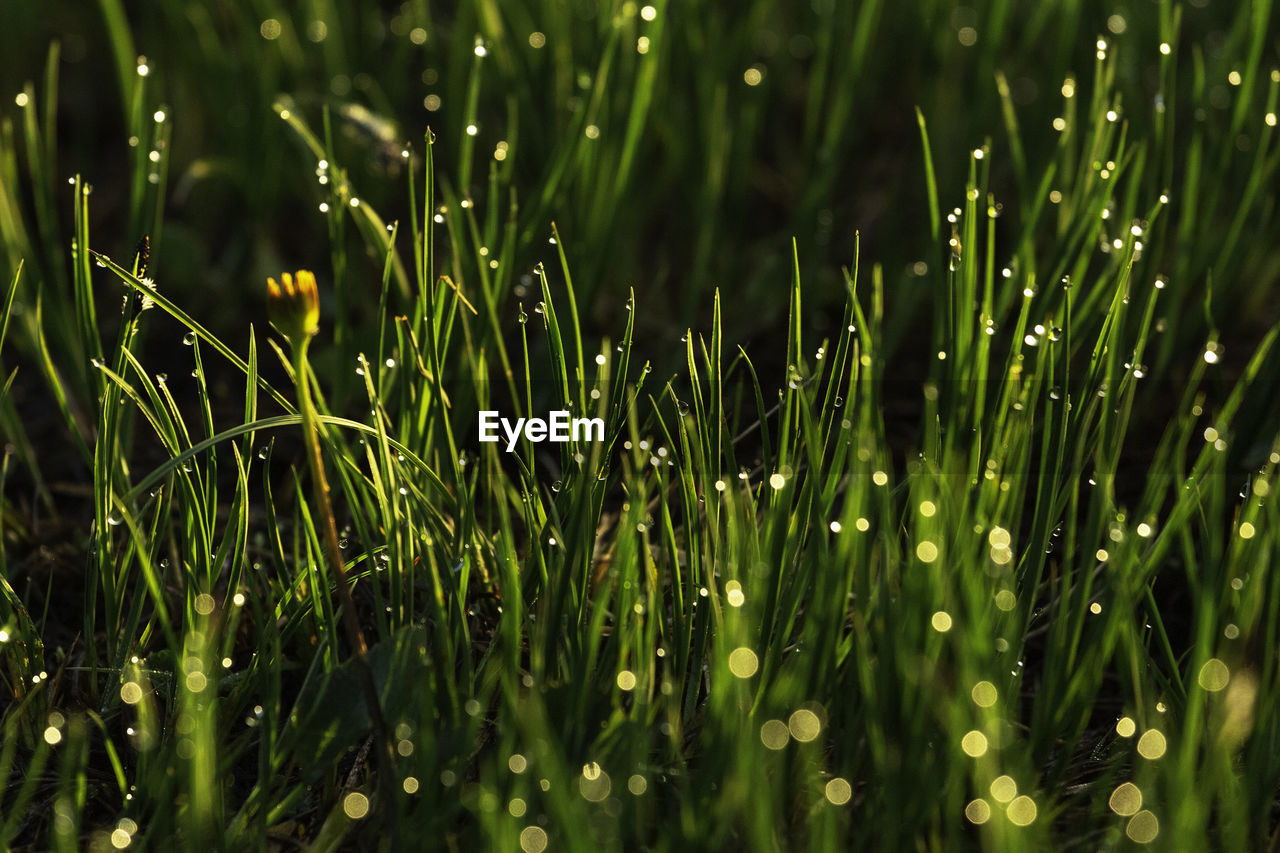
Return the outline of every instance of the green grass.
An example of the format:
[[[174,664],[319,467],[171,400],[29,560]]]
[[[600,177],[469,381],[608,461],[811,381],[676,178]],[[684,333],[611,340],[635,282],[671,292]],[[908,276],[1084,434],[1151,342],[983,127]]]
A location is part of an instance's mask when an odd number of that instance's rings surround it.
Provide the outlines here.
[[[541,849],[1266,850],[1280,844],[1280,577],[1276,576],[1279,363],[1275,28],[1269,5],[942,4],[688,4],[473,2],[450,14],[412,1],[385,16],[359,3],[165,4],[132,19],[118,0],[49,15],[4,0],[0,112],[0,260],[3,264],[0,547],[0,848]],[[322,285],[322,331],[302,359],[265,322],[266,275],[313,268]],[[606,421],[604,443],[501,446],[476,441],[479,409],[514,418],[560,409]],[[297,385],[307,382],[366,657],[342,627],[342,590],[304,441],[313,421]]]

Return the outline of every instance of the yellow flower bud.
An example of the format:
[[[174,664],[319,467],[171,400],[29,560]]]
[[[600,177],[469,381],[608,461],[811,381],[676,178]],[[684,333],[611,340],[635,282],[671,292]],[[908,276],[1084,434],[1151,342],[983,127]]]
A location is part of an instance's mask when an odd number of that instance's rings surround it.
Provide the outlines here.
[[[305,270],[300,270],[292,275],[287,272],[282,274],[280,284],[273,278],[268,277],[268,310],[271,323],[294,343],[299,343],[319,330],[319,308],[318,291],[314,274]]]

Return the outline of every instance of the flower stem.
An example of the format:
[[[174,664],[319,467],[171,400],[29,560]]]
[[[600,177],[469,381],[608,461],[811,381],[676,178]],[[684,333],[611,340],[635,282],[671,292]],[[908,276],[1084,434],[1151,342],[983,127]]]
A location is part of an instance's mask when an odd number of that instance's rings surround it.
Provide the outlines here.
[[[329,493],[319,433],[319,424],[312,398],[307,353],[308,337],[293,346],[295,380],[316,510],[314,516],[322,527],[323,546],[337,589],[343,627],[354,658],[354,666],[359,678],[376,739],[380,741],[380,749],[375,750],[379,774],[385,780],[380,787],[394,798],[395,783],[394,754],[390,730],[383,716],[372,669],[367,657],[368,648],[360,626],[342,555]],[[395,825],[397,808],[390,802],[386,811],[393,841],[397,836]]]

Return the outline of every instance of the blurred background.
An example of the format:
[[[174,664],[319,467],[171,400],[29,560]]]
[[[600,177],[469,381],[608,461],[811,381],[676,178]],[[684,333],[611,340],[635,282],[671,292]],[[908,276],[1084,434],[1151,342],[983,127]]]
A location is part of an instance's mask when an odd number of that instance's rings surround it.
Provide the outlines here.
[[[500,225],[498,253],[518,272],[552,256],[546,243],[554,220],[568,248],[585,323],[615,335],[629,286],[646,309],[639,318],[643,333],[671,341],[709,315],[712,287],[726,294],[726,325],[742,340],[770,335],[781,323],[794,236],[810,302],[805,321],[820,333],[844,295],[838,268],[853,261],[855,233],[862,232],[862,258],[883,264],[889,300],[911,307],[929,294],[946,256],[928,237],[929,207],[916,106],[927,119],[942,208],[961,205],[970,149],[990,145],[991,192],[1012,213],[1032,196],[1061,139],[1051,120],[1098,88],[1096,38],[1109,44],[1113,81],[1130,135],[1146,139],[1157,121],[1175,137],[1203,133],[1203,162],[1245,174],[1253,167],[1252,135],[1263,108],[1265,76],[1249,92],[1232,83],[1230,58],[1248,54],[1256,18],[1230,5],[1199,0],[1178,8],[1145,0],[1048,4],[835,2],[707,4],[560,2],[389,3],[63,2],[35,4],[4,0],[0,84],[6,161],[27,159],[23,122],[38,114],[46,169],[60,180],[79,173],[94,187],[91,227],[95,249],[124,256],[148,230],[156,281],[219,332],[242,325],[246,308],[258,319],[263,276],[297,266],[324,267],[333,235],[314,158],[275,107],[284,102],[322,138],[327,107],[335,151],[355,193],[387,222],[408,217],[403,147],[413,145],[419,181],[423,133],[433,131],[441,188]],[[1217,273],[1220,284],[1274,310],[1275,250],[1251,241]],[[375,305],[382,262],[348,226],[352,257],[343,279],[352,311]],[[1172,157],[1180,143],[1170,137],[1145,153],[1144,196],[1177,189],[1187,164]],[[12,213],[42,201],[10,165],[3,178],[4,230],[19,227]],[[40,238],[68,238],[71,203],[60,191],[47,200]],[[1275,236],[1274,193],[1268,188],[1250,230]],[[1201,226],[1226,228],[1243,199],[1227,197]],[[1219,322],[1239,320],[1228,299],[1213,306]],[[896,340],[911,324],[911,311],[893,312]],[[1163,74],[1160,43],[1168,43],[1177,68]],[[1202,258],[1189,271],[1201,277],[1215,258]],[[5,262],[12,268],[14,239],[4,240]],[[57,116],[45,113],[57,90]],[[515,204],[514,234],[504,227]],[[30,85],[27,107],[14,101]]]

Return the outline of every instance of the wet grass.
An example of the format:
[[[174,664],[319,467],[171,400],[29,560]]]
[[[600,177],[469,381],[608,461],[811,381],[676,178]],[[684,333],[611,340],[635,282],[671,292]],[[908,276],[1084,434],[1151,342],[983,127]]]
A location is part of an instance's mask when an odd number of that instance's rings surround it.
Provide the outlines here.
[[[1226,10],[1158,3],[1132,14],[1088,4],[742,6],[471,4],[448,16],[411,1],[387,16],[334,4],[231,6],[170,2],[142,19],[105,0],[49,22],[6,2],[16,99],[0,113],[0,259],[4,260],[0,593],[0,847],[62,850],[196,846],[224,849],[721,849],[1262,850],[1276,846],[1280,772],[1280,579],[1268,568],[1280,535],[1277,504],[1277,281],[1275,28],[1265,1]],[[265,322],[266,276],[301,267],[321,281],[321,331],[302,358]],[[560,409],[605,421],[603,443],[479,443],[478,411],[520,418]],[[84,95],[89,68],[113,85],[111,98]]]

